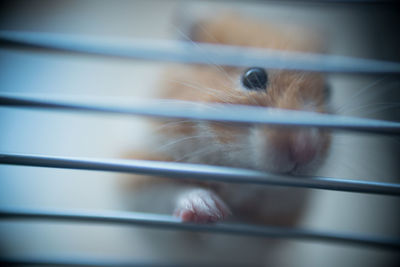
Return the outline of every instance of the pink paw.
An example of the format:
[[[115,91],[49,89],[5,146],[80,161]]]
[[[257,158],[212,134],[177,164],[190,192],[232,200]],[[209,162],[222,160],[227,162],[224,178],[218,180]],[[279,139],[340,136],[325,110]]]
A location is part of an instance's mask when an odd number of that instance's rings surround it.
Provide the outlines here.
[[[176,208],[174,212],[174,215],[180,218],[184,222],[207,223],[221,221],[231,214],[231,213],[228,207],[216,194],[211,191],[203,189],[193,189],[182,194],[178,199]]]

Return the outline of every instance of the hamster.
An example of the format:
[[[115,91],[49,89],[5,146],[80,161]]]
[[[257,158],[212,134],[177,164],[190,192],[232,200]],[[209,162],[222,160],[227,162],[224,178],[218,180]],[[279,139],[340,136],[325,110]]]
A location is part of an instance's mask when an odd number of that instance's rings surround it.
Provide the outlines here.
[[[150,135],[153,141],[144,151],[132,151],[128,157],[138,159],[194,163],[245,168],[284,174],[311,174],[322,164],[329,150],[330,134],[325,130],[314,128],[289,128],[266,126],[239,126],[234,124],[217,122],[203,122],[172,120],[156,122]],[[306,205],[308,194],[306,189],[193,181],[189,176],[187,181],[178,181],[162,178],[137,176],[130,179],[129,193],[134,199],[134,210],[167,214],[173,214],[183,222],[202,223],[212,223],[224,221],[234,221],[265,225],[292,226],[299,221]],[[214,65],[210,57],[210,65],[182,65],[169,68],[160,82],[160,98],[192,101],[246,105],[318,112],[322,113],[327,112],[326,97],[326,81],[322,74],[296,71],[262,69],[257,66],[241,68]],[[234,14],[228,13],[196,23],[191,29],[190,37],[192,41],[227,45],[246,46],[294,51],[315,51],[316,43],[300,36],[286,35],[273,26]]]

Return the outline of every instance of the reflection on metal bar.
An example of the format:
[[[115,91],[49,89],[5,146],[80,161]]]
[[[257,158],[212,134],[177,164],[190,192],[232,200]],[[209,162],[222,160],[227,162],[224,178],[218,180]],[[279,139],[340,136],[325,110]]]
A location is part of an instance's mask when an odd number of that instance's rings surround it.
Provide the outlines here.
[[[0,262],[1,266],[60,266],[67,267],[65,266],[82,267],[229,267],[242,267],[244,264],[239,264],[231,263],[227,264],[221,263],[214,264],[212,263],[208,263],[198,264],[191,262],[184,263],[180,262],[174,263],[159,263],[152,261],[137,261],[139,260],[132,261],[117,259],[112,260],[108,257],[103,259],[99,258],[65,257],[0,257]],[[265,265],[252,265],[254,267],[261,267]]]
[[[139,174],[153,175],[177,179],[190,179],[207,180],[224,182],[254,184],[311,188],[353,192],[379,194],[400,196],[400,184],[383,183],[330,178],[289,176],[266,173],[252,170],[213,166],[207,165],[166,162],[134,160],[98,159],[78,158],[56,157],[39,155],[4,154],[0,154],[0,163],[5,164],[46,167],[72,169],[90,170],[120,172]]]
[[[166,118],[176,118],[198,120],[218,121],[247,124],[264,124],[297,127],[314,127],[352,131],[387,134],[400,134],[400,123],[385,121],[344,116],[311,112],[286,110],[262,107],[212,103],[205,103],[171,100],[147,100],[135,101],[129,106],[124,105],[96,104],[86,102],[78,100],[74,101],[59,100],[45,100],[41,98],[0,95],[0,106],[13,106],[35,108],[58,109],[63,110],[125,114]]]
[[[160,228],[201,232],[210,232],[224,234],[252,236],[262,238],[281,238],[307,240],[326,242],[333,242],[354,245],[370,246],[379,248],[400,250],[400,239],[379,237],[346,233],[333,232],[271,226],[260,226],[245,224],[228,223],[214,224],[201,224],[183,223],[177,218],[167,215],[151,214],[131,212],[101,211],[66,211],[35,209],[0,209],[0,219],[8,219],[53,220],[105,223],[120,224]]]
[[[327,4],[328,7],[329,5],[330,4],[337,4],[360,5],[375,4],[379,5],[386,4],[398,4],[398,0],[300,0],[302,1],[296,0],[279,0],[279,2],[293,2],[297,4],[300,3],[305,4],[303,3],[323,4]],[[248,0],[247,2],[251,1],[256,2],[277,2],[277,0]],[[216,1],[223,1],[221,2],[228,1],[238,1],[236,0],[213,0]]]
[[[383,73],[400,74],[400,64],[398,63],[331,55],[281,51],[277,50],[248,48],[243,47],[198,43],[194,44],[190,42],[159,40],[113,40],[98,38],[91,38],[74,35],[51,34],[32,32],[0,31],[0,46],[5,47],[30,49],[35,48],[44,49],[48,51],[54,51],[73,52],[96,55],[149,60],[191,63],[210,64],[210,57],[215,64],[241,67],[256,66],[267,68],[341,73]]]

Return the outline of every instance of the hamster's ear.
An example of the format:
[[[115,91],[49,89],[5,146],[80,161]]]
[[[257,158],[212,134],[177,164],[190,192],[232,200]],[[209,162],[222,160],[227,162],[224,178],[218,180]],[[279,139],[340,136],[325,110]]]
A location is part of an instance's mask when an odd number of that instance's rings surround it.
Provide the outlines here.
[[[206,4],[189,3],[191,4],[181,4],[176,10],[174,14],[173,21],[173,25],[175,29],[177,37],[182,40],[186,41],[203,42],[208,42],[215,43],[212,30],[210,32],[209,26],[210,22],[214,21],[223,14],[227,13],[226,8],[218,5],[213,5],[213,8],[210,8],[209,4],[205,5]]]
[[[178,39],[185,41],[189,41],[200,42],[198,39],[198,32],[201,27],[200,25],[205,21],[206,21],[208,16],[205,12],[205,10],[196,6],[193,6],[193,4],[181,4],[174,13],[173,20],[173,26]]]

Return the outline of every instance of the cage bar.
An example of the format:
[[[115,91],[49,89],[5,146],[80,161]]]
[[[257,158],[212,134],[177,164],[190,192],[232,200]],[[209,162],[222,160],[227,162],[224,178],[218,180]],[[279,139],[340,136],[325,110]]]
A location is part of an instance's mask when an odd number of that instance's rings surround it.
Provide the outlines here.
[[[164,118],[178,118],[182,119],[214,121],[247,124],[274,125],[292,127],[316,127],[320,128],[362,132],[386,134],[400,134],[400,122],[394,122],[345,116],[302,111],[296,111],[272,108],[239,105],[212,103],[204,103],[173,100],[137,100],[128,105],[95,104],[81,101],[49,100],[34,97],[12,96],[0,95],[0,106],[51,109],[85,112],[90,112],[133,115]]]
[[[44,256],[40,257],[0,257],[0,264],[7,266],[60,266],[65,267],[69,266],[74,267],[189,267],[242,267],[243,265],[231,263],[227,264],[221,263],[215,264],[211,263],[203,264],[198,264],[191,262],[184,263],[180,262],[168,263],[161,263],[149,261],[112,259],[108,258],[94,257],[79,257],[63,256],[55,257]],[[254,267],[262,267],[262,265],[251,266]]]
[[[364,193],[379,194],[396,196],[400,196],[400,184],[364,181],[331,178],[313,177],[288,176],[262,172],[253,170],[196,164],[192,164],[173,162],[166,162],[139,160],[109,159],[79,158],[58,157],[39,155],[7,154],[0,154],[0,164],[6,164],[71,169],[89,170],[119,172],[159,176],[174,179],[192,179],[223,182],[249,184],[298,187]]]
[[[136,40],[132,39],[122,40],[77,36],[64,34],[56,34],[32,32],[0,31],[0,46],[8,48],[36,49],[50,51],[81,53],[91,55],[115,57],[119,58],[188,63],[205,64],[214,64],[239,67],[257,66],[265,68],[312,71],[335,73],[400,74],[400,63],[356,58],[343,56],[283,51],[268,49],[261,49],[224,45],[197,43],[182,41],[152,40]]]
[[[58,221],[72,221],[96,223],[121,224],[125,225],[180,230],[199,232],[210,232],[218,234],[243,235],[261,238],[280,238],[302,240],[308,240],[324,242],[331,242],[352,245],[369,246],[377,248],[400,250],[400,240],[396,239],[363,235],[325,231],[321,231],[273,226],[260,226],[247,224],[231,223],[205,224],[183,223],[177,218],[167,215],[139,213],[138,212],[106,211],[68,211],[37,209],[0,209],[0,219],[7,219],[49,220]]]

